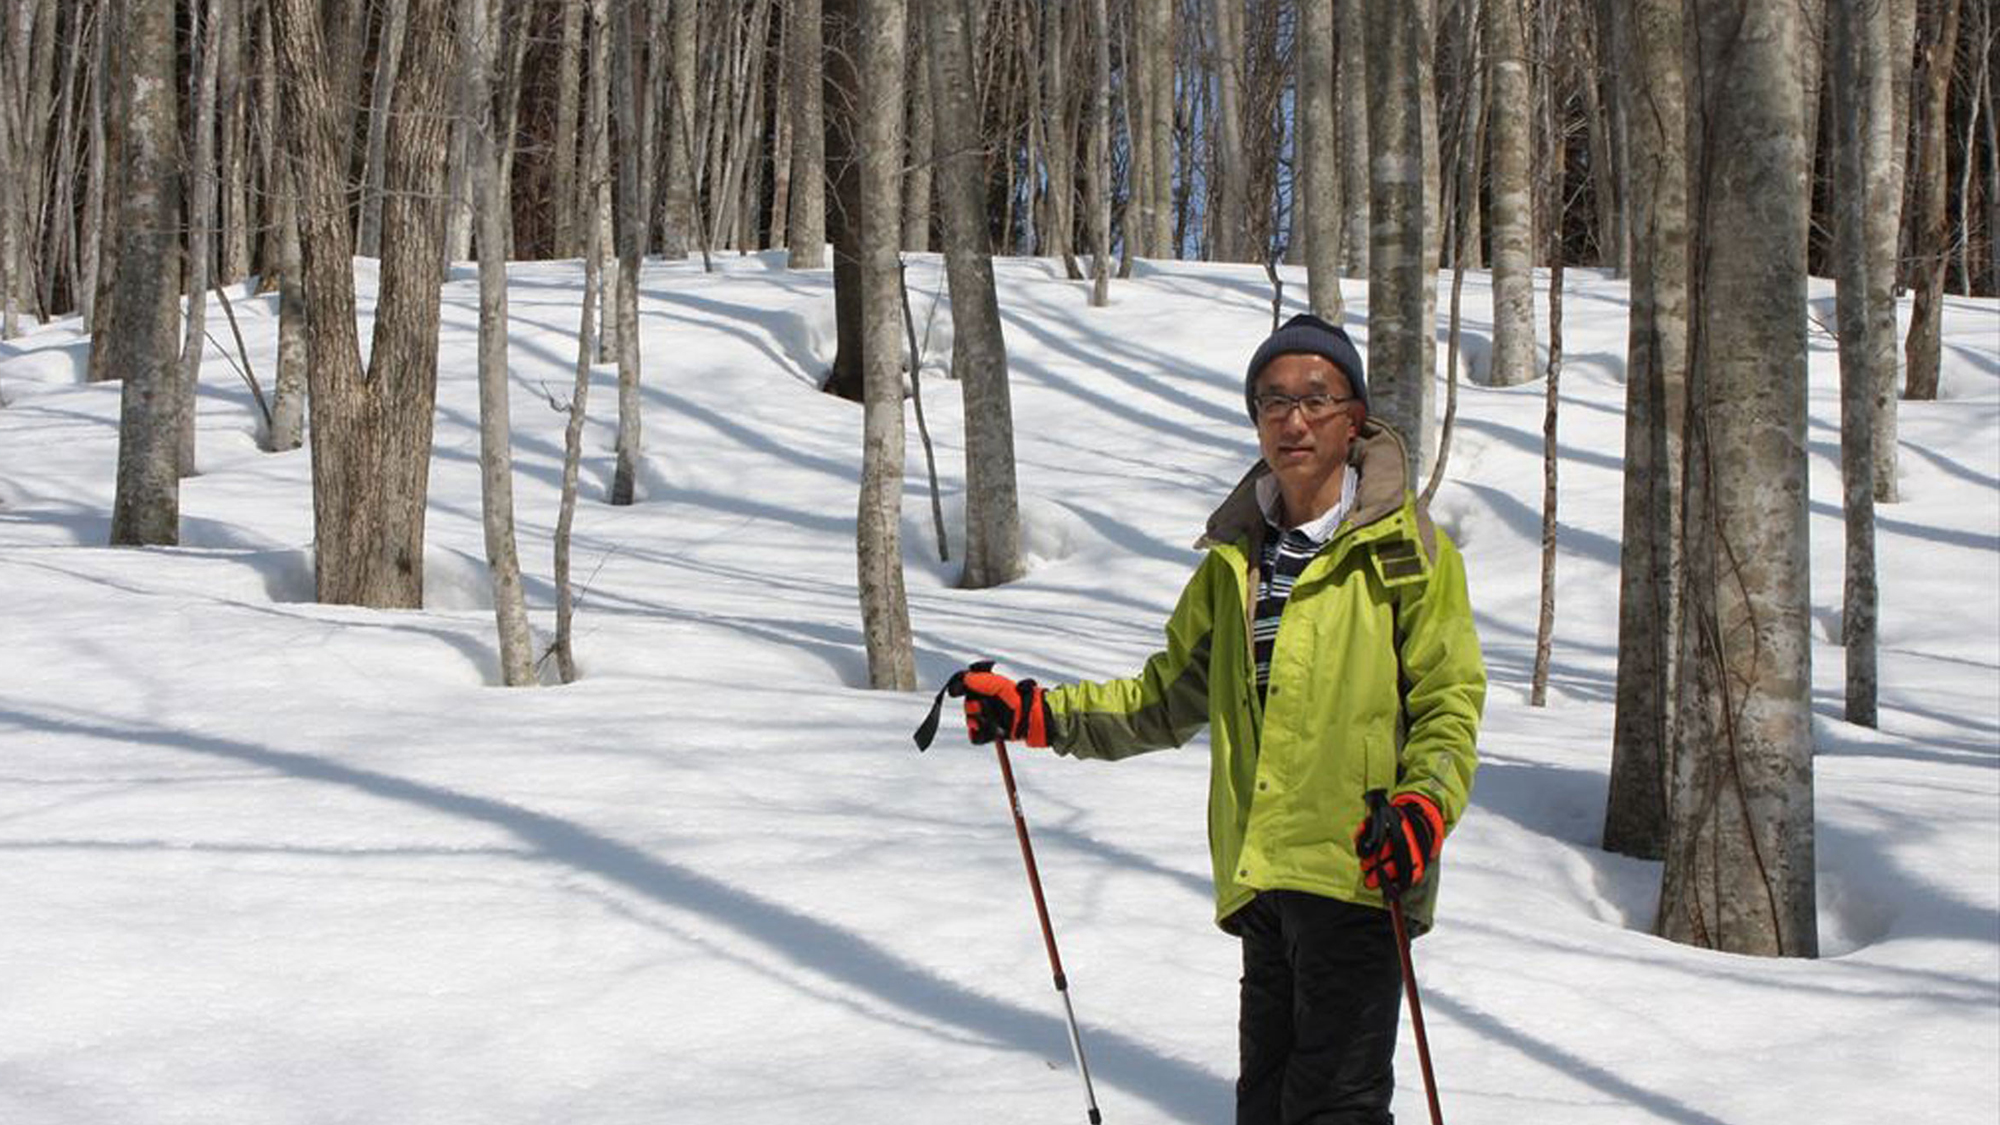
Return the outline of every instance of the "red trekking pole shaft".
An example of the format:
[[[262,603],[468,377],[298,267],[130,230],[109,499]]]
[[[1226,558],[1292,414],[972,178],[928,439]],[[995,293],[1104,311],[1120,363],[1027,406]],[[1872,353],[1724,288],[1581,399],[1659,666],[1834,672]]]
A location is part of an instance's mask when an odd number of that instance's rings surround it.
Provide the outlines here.
[[[1386,895],[1396,939],[1402,976],[1411,1014],[1432,1125],[1442,1125],[1442,1115],[1428,1047],[1418,988],[1412,965],[1411,946],[1400,898]]]
[[[1005,742],[995,739],[996,753],[1006,789],[1013,820],[1056,989],[1063,1001],[1072,1051],[1083,1082],[1089,1123],[1099,1125],[1101,1118],[1081,1044],[1076,1021],[1049,916],[1025,819],[1023,815]]]

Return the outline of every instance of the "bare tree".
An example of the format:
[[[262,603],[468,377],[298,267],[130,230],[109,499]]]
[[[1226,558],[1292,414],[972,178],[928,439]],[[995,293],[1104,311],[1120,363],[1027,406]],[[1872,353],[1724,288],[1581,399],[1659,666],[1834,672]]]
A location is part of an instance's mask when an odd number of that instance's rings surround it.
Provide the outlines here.
[[[200,32],[196,37],[192,67],[198,77],[193,102],[193,144],[186,171],[188,226],[186,257],[187,306],[180,364],[177,461],[178,471],[183,477],[196,473],[196,437],[197,387],[206,338],[206,305],[211,276],[216,183],[214,150],[215,110],[221,25],[233,19],[228,0],[209,0],[201,6]]]
[[[861,268],[862,199],[858,168],[858,138],[862,77],[859,66],[860,0],[822,0],[823,52],[824,154],[829,192],[827,222],[832,237],[836,316],[836,356],[823,390],[858,403],[863,400],[865,336]]]
[[[923,253],[931,249],[930,238],[935,160],[942,159],[942,149],[934,147],[935,129],[929,54],[925,46],[930,7],[921,3],[908,7],[909,79],[905,136],[908,152],[903,180],[903,249]],[[952,145],[964,145],[966,137],[977,133],[952,138]]]
[[[638,68],[635,56],[640,30],[638,7],[642,0],[614,0],[617,24],[612,61],[612,101],[618,141],[618,164],[612,186],[615,205],[614,235],[618,260],[615,303],[618,380],[618,418],[617,457],[610,500],[613,505],[633,504],[642,442],[641,358],[637,327],[637,287],[644,235],[637,95]]]
[[[388,111],[401,60],[402,41],[407,27],[408,0],[387,0],[380,48],[371,89],[363,189],[357,239],[359,253],[373,258],[380,255],[383,179],[389,123]]]
[[[927,17],[930,70],[935,92],[936,151],[941,155],[937,184],[953,322],[953,370],[961,385],[966,423],[966,563],[961,584],[969,588],[984,588],[1012,581],[1023,573],[1019,547],[1019,519],[1007,358],[986,230],[983,159],[962,141],[976,132],[971,38],[962,4],[944,3],[931,8]]]
[[[1683,64],[1683,0],[1639,0],[1629,8],[1629,33],[1614,37],[1630,48],[1616,65],[1625,78],[1619,94],[1626,101],[1632,193],[1627,205],[1633,225],[1627,358],[1623,528],[1620,566],[1619,641],[1613,747],[1603,840],[1606,850],[1654,859],[1664,856],[1668,835],[1667,778],[1675,700],[1678,554],[1688,329],[1688,249],[1686,151],[1686,94]]]
[[[861,238],[865,351],[864,451],[857,523],[857,564],[864,636],[872,688],[907,691],[915,688],[914,656],[900,550],[900,502],[905,452],[898,258],[901,201],[897,186],[901,163],[906,34],[904,0],[861,0],[865,58],[860,121]]]
[[[122,122],[118,229],[120,241],[113,280],[116,334],[97,338],[107,346],[106,375],[122,379],[117,476],[109,538],[113,546],[178,543],[180,374],[178,346],[180,249],[177,236],[181,198],[173,0],[124,0],[119,107]]]
[[[1942,296],[1952,237],[1947,202],[1947,144],[1950,86],[1959,25],[1960,0],[1933,0],[1919,26],[1917,90],[1919,94],[1915,147],[1917,162],[1914,178],[1913,254],[1914,300],[1905,348],[1907,371],[1904,397],[1915,400],[1937,399],[1940,373]]]
[[[1528,0],[1488,0],[1486,7],[1487,51],[1491,97],[1490,140],[1492,206],[1488,226],[1492,242],[1493,336],[1488,383],[1497,386],[1518,385],[1534,378],[1536,341],[1534,325],[1532,129],[1534,103],[1524,5]]]
[[[1418,39],[1427,25],[1419,4],[1373,4],[1368,10],[1369,139],[1371,184],[1371,219],[1369,348],[1372,413],[1405,435],[1411,454],[1406,487],[1415,488],[1428,426],[1425,392],[1434,381],[1434,332],[1428,313],[1433,275],[1425,229],[1431,210],[1424,196],[1422,106]]]
[[[475,116],[469,123],[476,216],[479,286],[478,370],[482,521],[487,562],[491,580],[503,682],[510,687],[535,684],[533,649],[525,605],[514,518],[508,364],[507,203],[501,166],[505,149],[498,135],[503,115],[495,109],[496,94],[491,67],[493,52],[483,49],[481,39],[501,33],[482,0],[474,0],[471,19],[461,30],[461,65],[465,67],[470,108]]]
[[[1087,219],[1093,260],[1091,306],[1108,305],[1111,270],[1111,222],[1112,170],[1110,162],[1111,113],[1110,108],[1111,69],[1109,48],[1111,36],[1106,0],[1089,0],[1087,14],[1090,37],[1094,45],[1089,111],[1090,119],[1086,177]]]
[[[566,415],[565,454],[558,519],[554,537],[553,577],[556,590],[556,629],[553,645],[561,681],[567,685],[578,678],[573,639],[575,598],[571,577],[571,536],[578,491],[583,434],[592,366],[597,354],[595,314],[601,282],[601,226],[592,220],[583,223],[584,294],[580,303],[578,338],[572,397],[562,409]],[[587,122],[582,140],[584,150],[583,189],[594,197],[607,178],[609,166],[608,105],[609,33],[608,0],[590,0],[590,69]]]
[[[1367,32],[1364,0],[1335,0],[1338,58],[1338,132],[1342,140],[1340,154],[1344,265],[1348,277],[1369,277],[1372,236],[1371,214],[1372,196],[1369,154],[1370,121]]]
[[[1333,324],[1339,324],[1344,308],[1339,272],[1342,200],[1338,158],[1341,140],[1334,127],[1333,89],[1335,76],[1333,0],[1301,0],[1298,11],[1300,48],[1298,58],[1300,113],[1298,164],[1300,175],[1294,206],[1303,210],[1304,244],[1311,312]]]
[[[1246,172],[1247,157],[1244,134],[1242,67],[1245,55],[1241,3],[1236,0],[1223,0],[1210,5],[1213,64],[1216,72],[1217,112],[1212,138],[1214,175],[1217,189],[1215,210],[1211,213],[1210,257],[1219,261],[1248,261],[1254,253],[1260,261],[1263,255],[1249,246],[1248,219],[1252,206]]]
[[[454,63],[451,0],[412,0],[385,164],[384,226],[398,235],[385,246],[372,347],[366,368],[362,364],[356,326],[351,233],[345,200],[348,126],[315,0],[275,0],[272,40],[279,48],[290,148],[300,193],[299,219],[311,371],[316,583],[319,601],[385,607],[421,607],[423,586],[423,534],[433,428],[439,317],[437,294],[443,275],[443,187],[449,125],[447,90]]]
[[[696,179],[697,158],[692,132],[698,120],[694,103],[695,72],[700,63],[697,40],[697,0],[672,0],[666,105],[661,107],[666,119],[666,146],[665,217],[662,253],[669,259],[684,259],[700,225]],[[632,18],[633,34],[638,34],[639,20]],[[617,49],[622,52],[633,49],[622,44]],[[636,77],[631,90],[638,90]],[[639,241],[643,252],[643,233]]]
[[[1685,594],[1669,842],[1663,877],[1658,931],[1669,939],[1730,952],[1790,956],[1816,956],[1806,456],[1805,186],[1797,176],[1804,125],[1795,6],[1695,0],[1687,8],[1693,252],[1685,526]]]
[[[793,112],[791,189],[787,218],[788,267],[796,269],[816,269],[824,266],[826,177],[824,103],[822,83],[822,37],[819,0],[792,0],[789,10],[787,49]]]

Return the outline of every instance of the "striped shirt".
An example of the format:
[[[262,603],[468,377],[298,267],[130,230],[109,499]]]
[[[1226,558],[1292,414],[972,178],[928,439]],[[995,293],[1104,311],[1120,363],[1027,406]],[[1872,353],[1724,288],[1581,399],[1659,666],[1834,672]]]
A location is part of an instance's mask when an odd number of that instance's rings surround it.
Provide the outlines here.
[[[1297,578],[1332,537],[1353,506],[1358,479],[1355,468],[1347,466],[1339,501],[1328,512],[1304,525],[1290,528],[1283,527],[1281,498],[1275,478],[1267,476],[1257,481],[1257,498],[1268,522],[1260,556],[1258,592],[1252,631],[1258,692],[1261,699],[1268,687],[1271,661],[1284,609]]]

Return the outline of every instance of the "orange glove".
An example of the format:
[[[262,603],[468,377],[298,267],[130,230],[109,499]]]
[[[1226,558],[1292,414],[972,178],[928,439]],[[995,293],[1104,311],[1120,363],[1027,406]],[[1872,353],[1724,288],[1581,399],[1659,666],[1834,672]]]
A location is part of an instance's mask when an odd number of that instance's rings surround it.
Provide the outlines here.
[[[1354,832],[1356,848],[1367,887],[1383,889],[1387,896],[1397,898],[1413,886],[1421,882],[1440,851],[1446,828],[1440,811],[1430,798],[1414,791],[1386,798],[1380,789],[1368,793],[1370,811]]]
[[[1044,692],[1032,679],[1016,681],[990,671],[992,662],[978,662],[954,679],[958,688],[950,693],[963,696],[968,735],[973,744],[1005,739],[1021,742],[1031,747],[1048,747],[1049,718]]]

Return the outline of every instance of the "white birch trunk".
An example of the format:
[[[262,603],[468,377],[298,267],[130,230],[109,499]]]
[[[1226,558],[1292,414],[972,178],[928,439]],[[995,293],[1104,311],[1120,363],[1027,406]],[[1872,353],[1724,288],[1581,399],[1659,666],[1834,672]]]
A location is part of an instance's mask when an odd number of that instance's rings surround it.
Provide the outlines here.
[[[508,686],[531,686],[535,683],[533,647],[526,613],[514,519],[509,391],[506,201],[500,165],[505,148],[499,141],[489,52],[483,40],[500,34],[484,3],[475,2],[471,24],[461,32],[461,63],[466,69],[468,100],[473,116],[469,121],[476,206],[479,284],[478,371],[482,519],[486,557],[492,588],[503,682]]]
[[[1340,140],[1334,126],[1333,0],[1299,0],[1299,86],[1301,106],[1297,164],[1301,175],[1293,206],[1303,211],[1304,246],[1311,312],[1331,323],[1339,324],[1344,308],[1339,272],[1342,199],[1338,159]]]
[[[642,0],[613,0],[618,22],[614,38],[611,99],[619,140],[619,159],[613,186],[616,216],[614,226],[618,263],[615,282],[616,352],[618,371],[618,431],[615,469],[610,501],[615,506],[633,504],[642,442],[641,399],[641,359],[637,327],[637,279],[644,236],[641,200],[636,88],[638,79],[635,42],[641,26],[635,9]]]
[[[1088,11],[1090,37],[1093,42],[1093,60],[1089,107],[1090,120],[1086,176],[1087,216],[1093,262],[1090,304],[1097,308],[1109,303],[1111,229],[1110,104],[1110,26],[1105,0],[1089,0]]]
[[[1491,95],[1490,144],[1492,205],[1488,226],[1492,246],[1493,336],[1487,383],[1494,386],[1518,385],[1535,379],[1536,336],[1534,323],[1532,129],[1534,106],[1523,6],[1527,0],[1488,0],[1486,7],[1487,47]]]
[[[863,59],[859,145],[863,300],[864,451],[857,519],[857,575],[871,688],[906,691],[915,689],[914,653],[900,550],[900,505],[905,454],[898,251],[901,224],[898,179],[901,162],[906,35],[904,0],[862,0]]]
[[[1345,254],[1344,269],[1348,277],[1370,277],[1372,187],[1368,160],[1370,129],[1367,34],[1362,0],[1335,0],[1339,58],[1338,85],[1338,126],[1343,209],[1341,243]]]
[[[1007,356],[994,282],[985,213],[983,156],[958,141],[977,132],[972,53],[965,12],[956,4],[933,7],[927,17],[937,150],[941,155],[937,184],[953,324],[953,370],[961,386],[966,423],[966,561],[961,584],[968,588],[987,588],[1014,580],[1024,573],[1019,550],[1019,517]]]
[[[1663,874],[1658,932],[1673,940],[1727,952],[1787,956],[1816,956],[1806,431],[1805,188],[1796,175],[1804,126],[1794,6],[1744,5],[1728,0],[1695,0],[1688,7],[1691,227],[1694,231],[1685,524],[1686,577],[1678,717],[1672,774],[1670,839]]]

